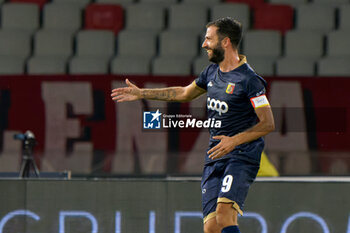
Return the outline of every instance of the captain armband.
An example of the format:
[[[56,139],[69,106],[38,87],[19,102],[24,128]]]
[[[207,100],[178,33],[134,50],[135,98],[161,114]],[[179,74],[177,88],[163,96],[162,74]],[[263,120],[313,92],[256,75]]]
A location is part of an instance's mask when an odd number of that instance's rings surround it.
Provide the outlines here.
[[[254,108],[254,109],[267,106],[271,106],[270,105],[267,98],[265,94],[263,95],[259,95],[261,96],[254,97],[250,99],[251,103]]]

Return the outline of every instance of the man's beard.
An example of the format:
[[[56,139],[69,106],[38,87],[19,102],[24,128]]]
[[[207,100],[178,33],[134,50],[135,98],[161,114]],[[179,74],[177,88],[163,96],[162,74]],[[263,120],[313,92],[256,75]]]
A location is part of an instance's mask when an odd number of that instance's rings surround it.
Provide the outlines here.
[[[209,61],[213,62],[214,63],[218,64],[224,60],[224,55],[225,51],[224,50],[219,43],[215,48],[212,49],[212,55],[213,56],[209,57]]]

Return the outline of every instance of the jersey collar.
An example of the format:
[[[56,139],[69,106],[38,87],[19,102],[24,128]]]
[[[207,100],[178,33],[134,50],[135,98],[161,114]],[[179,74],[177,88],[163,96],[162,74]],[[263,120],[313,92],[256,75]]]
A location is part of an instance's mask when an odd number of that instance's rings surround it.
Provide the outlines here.
[[[236,67],[232,70],[231,71],[236,70],[238,68],[243,65],[247,63],[247,60],[245,55],[242,55],[240,54],[238,55],[240,60],[237,67]],[[227,72],[223,72],[219,69],[221,68],[219,68],[218,73],[219,71],[223,73],[227,73]],[[217,66],[219,67],[219,65]],[[229,72],[230,72],[229,70],[228,73]]]
[[[240,61],[237,68],[246,63],[247,63],[247,61],[246,56],[240,54],[239,56],[240,60]]]

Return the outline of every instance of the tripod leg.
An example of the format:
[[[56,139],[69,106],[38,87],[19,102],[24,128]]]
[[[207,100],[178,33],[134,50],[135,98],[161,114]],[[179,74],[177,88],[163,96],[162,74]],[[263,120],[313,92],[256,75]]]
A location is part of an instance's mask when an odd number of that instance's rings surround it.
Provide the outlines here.
[[[24,176],[22,177],[29,177],[30,175],[30,161],[27,161],[26,166],[25,164],[24,175],[23,173]]]
[[[36,177],[39,177],[39,173],[40,174],[38,169],[33,158],[23,158],[21,165],[19,176],[20,177],[30,177],[30,173],[33,168],[34,173]]]
[[[26,169],[27,159],[25,158],[23,158],[21,164],[20,168],[19,177],[24,177],[25,173],[24,175]]]
[[[40,176],[40,173],[38,167],[36,165],[34,158],[31,159],[31,164],[34,171],[35,176],[38,177]]]

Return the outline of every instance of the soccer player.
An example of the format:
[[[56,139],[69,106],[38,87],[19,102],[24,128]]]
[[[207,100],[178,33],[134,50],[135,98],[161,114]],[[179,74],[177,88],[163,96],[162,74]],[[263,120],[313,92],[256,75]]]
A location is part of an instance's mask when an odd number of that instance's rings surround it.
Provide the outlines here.
[[[240,233],[237,221],[238,213],[243,215],[242,208],[250,186],[256,177],[259,168],[260,158],[264,145],[263,136],[274,130],[274,121],[270,106],[265,94],[266,81],[258,75],[254,71],[248,64],[245,56],[237,54],[242,35],[242,28],[240,23],[230,17],[226,17],[207,24],[207,30],[202,47],[207,50],[209,60],[214,63],[205,68],[196,80],[186,87],[173,87],[154,89],[141,89],[126,79],[127,87],[113,89],[111,95],[113,100],[120,102],[144,99],[185,102],[190,101],[207,92],[207,105],[208,117],[222,121],[221,128],[210,128],[210,135],[209,146],[206,153],[202,179],[202,204],[204,220],[204,233]]]

